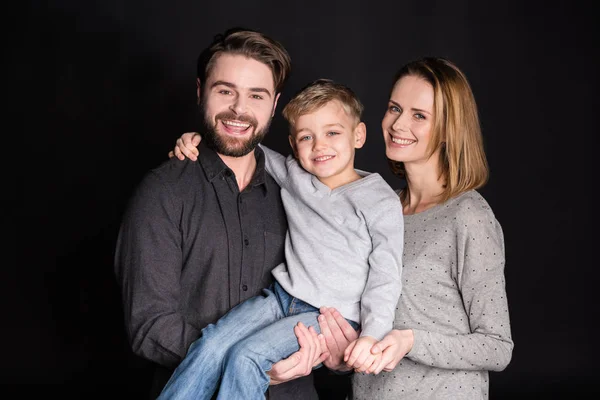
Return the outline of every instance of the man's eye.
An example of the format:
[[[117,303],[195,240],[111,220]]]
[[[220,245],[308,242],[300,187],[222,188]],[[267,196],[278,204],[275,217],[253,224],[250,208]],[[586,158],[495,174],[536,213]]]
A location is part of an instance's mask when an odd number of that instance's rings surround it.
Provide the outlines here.
[[[220,90],[219,93],[222,94],[227,95],[231,94],[231,91],[227,90]]]
[[[254,99],[261,100],[264,98],[262,96],[258,95],[252,95],[253,100]]]

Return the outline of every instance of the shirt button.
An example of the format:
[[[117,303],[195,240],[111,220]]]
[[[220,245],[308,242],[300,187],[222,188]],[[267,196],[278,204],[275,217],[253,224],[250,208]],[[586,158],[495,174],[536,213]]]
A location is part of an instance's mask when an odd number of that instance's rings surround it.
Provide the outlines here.
[[[249,244],[249,239],[247,238],[244,239],[244,243],[247,247]]]
[[[247,285],[243,285],[242,288],[243,291],[247,291],[248,289]]]

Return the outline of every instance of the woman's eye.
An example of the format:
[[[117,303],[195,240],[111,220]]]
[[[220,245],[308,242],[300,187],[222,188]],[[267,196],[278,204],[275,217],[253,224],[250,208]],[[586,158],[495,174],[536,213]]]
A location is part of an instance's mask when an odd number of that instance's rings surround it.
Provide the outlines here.
[[[422,114],[419,113],[415,114],[415,118],[420,120],[424,120],[425,118],[426,117]]]
[[[391,105],[389,108],[390,111],[396,113],[397,113],[401,112],[400,108],[394,105]]]

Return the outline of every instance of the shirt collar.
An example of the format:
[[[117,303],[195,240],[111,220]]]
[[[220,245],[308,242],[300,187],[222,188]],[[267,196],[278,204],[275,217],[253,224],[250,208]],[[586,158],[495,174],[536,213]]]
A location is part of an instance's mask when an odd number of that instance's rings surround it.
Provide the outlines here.
[[[215,179],[219,178],[231,171],[215,151],[209,148],[202,142],[199,144],[199,154],[198,161],[203,168],[209,181],[211,182]],[[258,186],[262,186],[266,192],[267,189],[266,180],[265,159],[264,152],[259,147],[255,147],[254,154],[257,164],[250,186],[254,187]]]

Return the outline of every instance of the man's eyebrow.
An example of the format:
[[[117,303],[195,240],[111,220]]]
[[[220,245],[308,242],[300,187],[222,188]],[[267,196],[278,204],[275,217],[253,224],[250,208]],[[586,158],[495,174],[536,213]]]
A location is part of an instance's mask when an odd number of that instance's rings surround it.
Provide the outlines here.
[[[211,86],[211,88],[213,88],[220,85],[232,88],[233,89],[237,89],[236,85],[230,82],[219,80],[220,81],[215,81]],[[250,90],[248,91],[255,92],[266,93],[269,97],[273,97],[271,93],[268,89],[260,87],[253,87],[248,89]]]
[[[412,111],[415,111],[425,113],[431,115],[433,115],[429,111],[417,108],[411,108]],[[393,100],[390,99],[389,102],[392,103],[399,108],[402,108],[402,106]]]

